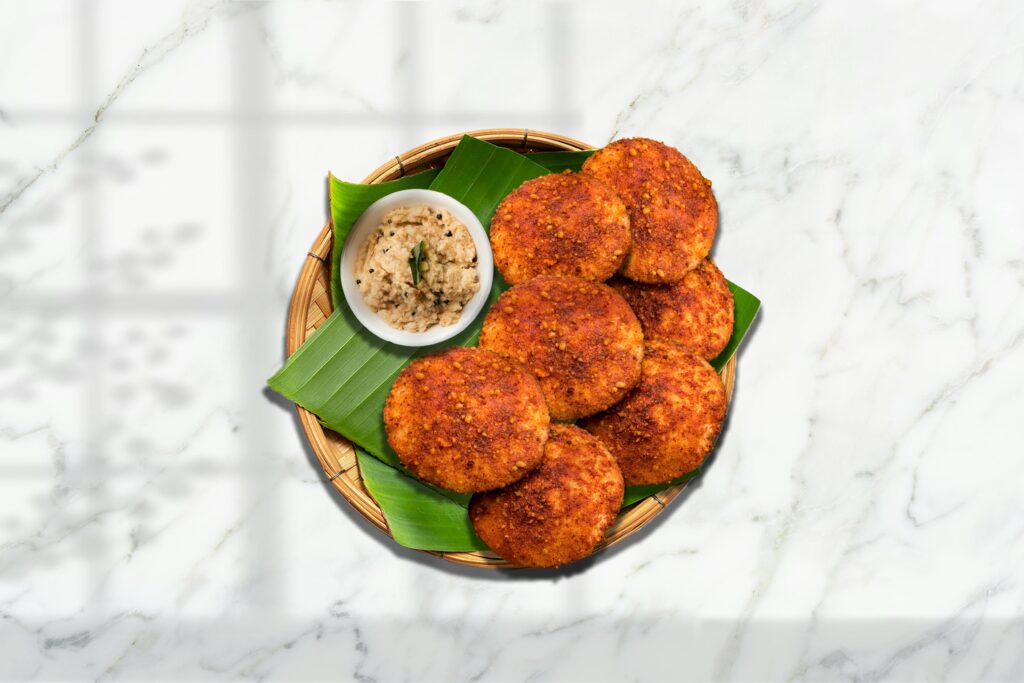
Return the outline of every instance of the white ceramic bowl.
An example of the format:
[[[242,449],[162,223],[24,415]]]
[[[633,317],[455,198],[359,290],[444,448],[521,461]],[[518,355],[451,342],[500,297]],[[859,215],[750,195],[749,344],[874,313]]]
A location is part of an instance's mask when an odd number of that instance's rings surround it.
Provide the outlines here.
[[[479,315],[490,293],[493,279],[493,259],[488,236],[479,220],[467,207],[450,196],[431,190],[412,189],[398,191],[384,197],[370,205],[356,221],[345,240],[340,263],[340,278],[344,295],[349,306],[361,324],[377,337],[402,346],[426,346],[447,340],[461,332]],[[424,205],[445,209],[466,226],[475,244],[480,288],[464,308],[461,316],[455,324],[444,326],[438,325],[421,332],[404,331],[392,327],[372,310],[365,302],[355,281],[355,263],[360,246],[380,223],[383,216],[394,209]]]

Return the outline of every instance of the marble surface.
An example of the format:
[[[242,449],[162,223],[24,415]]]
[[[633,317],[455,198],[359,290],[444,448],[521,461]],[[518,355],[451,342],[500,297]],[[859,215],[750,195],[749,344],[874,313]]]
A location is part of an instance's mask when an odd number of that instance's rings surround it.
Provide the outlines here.
[[[1018,3],[769,1],[722,3],[221,3],[37,2],[0,4],[0,656],[0,678],[23,680],[85,679],[632,680],[1021,680],[1024,676],[1024,191],[1024,8]],[[495,573],[463,569],[396,546],[363,523],[331,490],[301,439],[291,410],[263,387],[282,359],[286,305],[298,268],[325,219],[325,172],[356,180],[396,153],[439,135],[492,125],[552,129],[596,144],[639,133],[678,145],[713,180],[722,215],[715,255],[725,274],[763,298],[763,315],[740,355],[735,402],[711,467],[668,511],[630,542],[560,573]]]

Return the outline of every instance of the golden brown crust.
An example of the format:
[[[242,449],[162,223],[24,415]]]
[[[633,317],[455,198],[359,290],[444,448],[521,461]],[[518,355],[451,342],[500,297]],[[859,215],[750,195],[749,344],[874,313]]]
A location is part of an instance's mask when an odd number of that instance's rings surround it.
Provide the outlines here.
[[[480,337],[480,346],[520,362],[539,379],[552,417],[562,420],[569,420],[598,412],[618,402],[640,380],[640,367],[643,355],[643,338],[640,324],[624,300],[608,286],[571,277],[541,276],[506,291],[491,308],[485,319]]]
[[[616,517],[623,501],[624,483],[615,459],[599,441],[579,428],[569,425],[552,425],[541,465],[521,480],[503,489],[474,495],[469,504],[469,517],[477,534],[498,555],[517,565],[533,567],[554,567],[581,559],[592,553]]]
[[[384,413],[388,442],[406,467],[423,480],[450,490],[464,493],[494,489],[518,480],[540,463],[547,434],[549,417],[538,381],[518,365],[484,349],[455,347],[419,358],[401,372],[387,398]]]
[[[641,323],[646,340],[677,343],[707,359],[713,359],[725,348],[731,336],[734,323],[734,304],[732,294],[722,273],[710,259],[704,259],[678,283],[662,285],[640,283],[623,278],[615,278],[608,283],[623,296]]]
[[[651,283],[669,283],[678,281],[709,254],[717,229],[718,209],[708,181],[692,163],[677,150],[660,142],[644,138],[630,138],[612,142],[588,158],[583,166],[583,172],[594,175],[612,187],[625,203],[630,218],[632,234],[632,248],[620,272],[631,279]]]
[[[627,485],[665,483],[697,468],[714,445],[726,413],[726,394],[721,378],[704,359],[674,344],[648,343],[643,364],[643,377],[638,387],[620,403],[607,411],[581,422],[580,426],[593,434],[605,444],[618,462]]]
[[[507,196],[499,206],[491,224],[490,238],[496,267],[510,284],[519,284],[539,275],[567,275],[600,282],[607,280],[618,270],[630,248],[629,219],[624,204],[612,189],[595,177],[568,172],[543,176],[527,181]]]

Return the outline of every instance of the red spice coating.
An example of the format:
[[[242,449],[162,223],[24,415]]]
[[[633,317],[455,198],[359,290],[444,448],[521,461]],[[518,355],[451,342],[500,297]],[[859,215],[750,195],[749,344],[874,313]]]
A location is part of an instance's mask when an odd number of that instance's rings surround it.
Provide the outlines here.
[[[677,343],[706,359],[713,359],[725,348],[731,336],[734,323],[734,304],[732,294],[722,273],[710,259],[704,259],[678,283],[663,285],[639,283],[623,278],[615,278],[608,283],[623,296],[641,322],[646,340]]]
[[[484,322],[479,346],[516,360],[539,379],[552,417],[561,420],[570,420],[595,413],[617,403],[640,379],[640,366],[643,355],[643,336],[639,322],[622,297],[608,286],[571,277],[541,276],[506,291],[491,308]]]
[[[388,442],[406,467],[423,480],[450,490],[464,493],[494,489],[518,480],[540,463],[547,434],[549,416],[538,381],[517,364],[483,349],[455,347],[419,358],[402,371],[392,387],[385,404],[384,419]]]
[[[474,495],[469,504],[469,517],[478,535],[493,551],[514,564],[532,567],[554,567],[581,559],[592,553],[614,521],[623,501],[624,489],[623,479],[615,460],[599,441],[579,428],[569,425],[552,425],[541,465],[521,480],[503,489]]]
[[[510,284],[520,284],[538,275],[566,275],[599,282],[607,280],[618,270],[630,248],[630,225],[625,205],[610,187],[594,177],[568,172],[528,180],[508,195],[499,206],[491,223],[490,238],[496,267]]]
[[[627,278],[650,283],[668,283],[678,281],[708,255],[717,230],[718,216],[717,204],[708,181],[692,163],[677,150],[660,142],[644,138],[631,138],[614,141],[594,154],[583,164],[583,172],[596,176],[614,189],[626,205],[632,229],[632,249],[620,271]]]
[[[627,485],[665,483],[697,468],[715,444],[726,412],[726,392],[720,376],[703,358],[674,344],[652,342],[647,345],[641,383],[622,402],[605,412],[582,421],[579,426],[593,434],[605,444],[618,462]]]

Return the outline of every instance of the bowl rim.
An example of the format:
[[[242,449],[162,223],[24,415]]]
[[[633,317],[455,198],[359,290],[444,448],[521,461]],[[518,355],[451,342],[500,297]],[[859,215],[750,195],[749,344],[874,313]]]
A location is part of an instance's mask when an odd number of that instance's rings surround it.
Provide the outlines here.
[[[481,222],[468,207],[449,195],[429,189],[407,189],[394,192],[372,203],[357,219],[346,237],[339,264],[341,285],[346,302],[360,323],[371,333],[382,340],[408,347],[428,346],[448,340],[465,330],[481,313],[488,299],[493,282],[494,269],[489,237]],[[479,277],[479,288],[463,309],[458,321],[450,325],[436,325],[420,332],[395,329],[367,305],[356,283],[354,268],[360,245],[377,227],[385,214],[395,209],[417,206],[424,204],[446,209],[465,225],[473,240],[477,253],[477,269]]]

